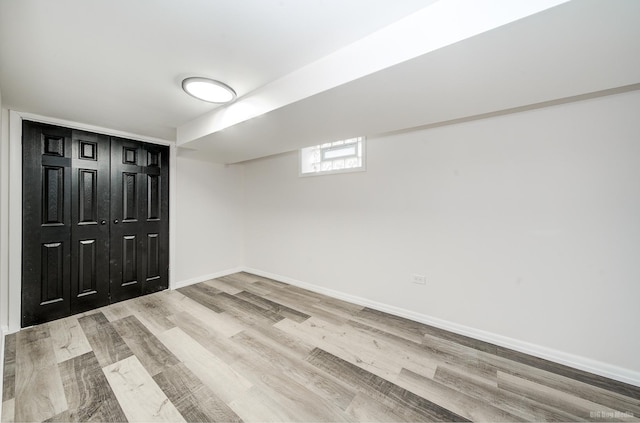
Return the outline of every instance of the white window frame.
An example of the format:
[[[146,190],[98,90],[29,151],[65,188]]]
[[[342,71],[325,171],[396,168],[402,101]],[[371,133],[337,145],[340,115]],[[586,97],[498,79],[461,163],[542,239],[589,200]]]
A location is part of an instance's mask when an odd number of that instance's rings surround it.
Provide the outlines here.
[[[366,171],[366,136],[358,137],[321,144],[299,149],[299,155],[298,160],[300,177],[318,176],[332,174],[360,172]],[[356,167],[336,169],[311,171],[304,171],[303,159],[308,158],[311,149],[316,149],[320,157],[319,163],[343,159],[357,158],[361,158],[361,165]],[[331,153],[340,151],[345,149],[344,145],[351,145],[360,146],[361,156],[358,155],[358,147],[353,154],[347,154],[342,156],[330,157]],[[344,143],[352,140],[352,142],[346,144]]]

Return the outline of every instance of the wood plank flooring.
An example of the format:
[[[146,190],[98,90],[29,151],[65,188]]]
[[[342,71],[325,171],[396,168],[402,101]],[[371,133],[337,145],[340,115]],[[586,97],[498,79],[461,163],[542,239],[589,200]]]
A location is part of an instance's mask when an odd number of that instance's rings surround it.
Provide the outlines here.
[[[250,274],[240,273],[171,291],[165,291],[30,328],[5,337],[2,422],[166,421],[269,422],[325,422],[480,421],[503,422],[530,421],[640,421],[640,387],[625,384],[476,340]]]

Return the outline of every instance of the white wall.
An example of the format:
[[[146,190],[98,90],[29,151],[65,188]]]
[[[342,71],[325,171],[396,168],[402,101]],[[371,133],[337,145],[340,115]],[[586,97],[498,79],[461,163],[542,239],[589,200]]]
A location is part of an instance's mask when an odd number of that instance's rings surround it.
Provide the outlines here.
[[[427,130],[369,139],[367,172],[306,178],[298,178],[297,152],[245,163],[245,263],[248,267],[300,281],[507,338],[578,359],[602,369],[612,366],[612,374],[640,375],[640,337],[636,336],[640,313],[640,129],[640,91],[616,95]],[[409,283],[410,273],[426,274],[427,286]]]
[[[218,165],[201,161],[178,157],[176,168],[176,210],[172,211],[176,218],[175,280],[178,287],[189,282],[204,280],[209,276],[227,272],[241,266],[243,261],[242,182],[242,167]]]

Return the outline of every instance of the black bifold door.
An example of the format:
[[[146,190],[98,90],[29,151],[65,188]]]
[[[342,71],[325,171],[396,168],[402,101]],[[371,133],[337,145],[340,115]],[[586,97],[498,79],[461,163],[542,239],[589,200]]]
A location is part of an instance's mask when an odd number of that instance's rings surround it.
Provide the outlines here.
[[[23,213],[22,286],[22,327],[28,326],[96,308],[115,302],[168,288],[169,147],[49,125],[23,121]]]

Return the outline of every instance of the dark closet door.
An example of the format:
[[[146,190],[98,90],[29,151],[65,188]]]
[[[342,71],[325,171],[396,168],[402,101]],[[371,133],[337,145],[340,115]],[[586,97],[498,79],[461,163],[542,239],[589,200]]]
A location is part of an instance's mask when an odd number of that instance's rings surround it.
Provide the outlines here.
[[[108,226],[110,185],[109,162],[110,141],[108,137],[54,126],[24,122],[23,127],[23,273],[22,297],[23,326],[39,323],[108,304],[109,298],[108,258],[109,232]]]
[[[23,128],[23,249],[22,275],[22,325],[26,326],[65,316],[69,313],[71,300],[70,280],[71,270],[71,182],[72,130],[46,125],[36,125],[25,121]]]
[[[111,301],[121,301],[144,294],[168,288],[168,168],[169,164],[168,147],[150,145],[124,139],[112,137],[111,142],[111,255]]]
[[[169,147],[151,144],[144,144],[145,170],[144,183],[146,187],[146,198],[143,202],[143,216],[145,220],[144,233],[145,237],[140,242],[146,250],[145,261],[144,260],[145,280],[143,286],[143,294],[157,292],[168,288],[169,274]]]
[[[85,311],[109,304],[109,247],[110,233],[109,229],[110,173],[110,141],[108,136],[74,130],[72,134],[71,217],[72,222],[71,235],[71,314]]]
[[[37,324],[163,289],[168,288],[168,261],[169,215],[168,204],[169,148],[60,127],[25,121],[23,125],[23,216],[22,327]]]

